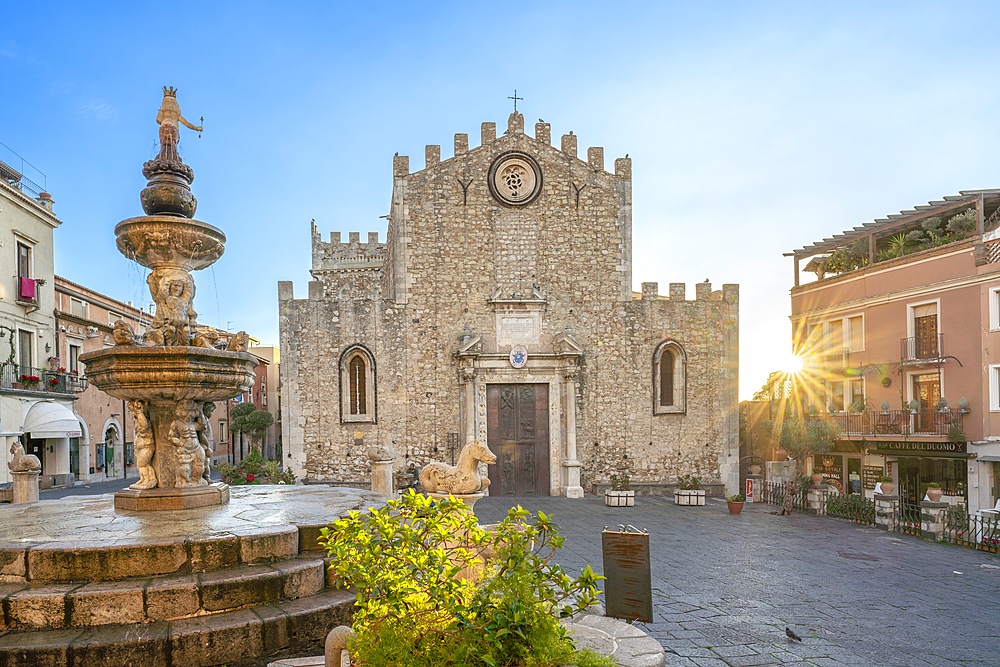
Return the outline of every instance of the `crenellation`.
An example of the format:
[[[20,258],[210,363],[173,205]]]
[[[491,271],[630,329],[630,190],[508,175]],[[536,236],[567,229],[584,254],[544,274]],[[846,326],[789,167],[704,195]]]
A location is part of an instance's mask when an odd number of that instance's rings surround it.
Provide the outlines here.
[[[669,288],[670,301],[686,301],[686,283],[670,283]]]
[[[578,157],[578,148],[577,137],[571,130],[569,133],[561,136],[561,148],[562,152],[574,158]]]
[[[592,168],[604,171],[604,147],[590,147],[588,150],[588,162]]]
[[[706,279],[704,282],[696,283],[695,287],[696,291],[696,301],[702,301],[709,300],[712,290],[711,283]]]
[[[360,242],[360,233],[356,231],[351,231],[353,232],[349,232],[349,244],[356,247]]]
[[[330,231],[330,245],[340,245],[342,242],[342,236],[340,231],[334,231],[336,232]]]
[[[512,112],[508,119],[508,125],[507,134],[513,135],[516,134],[524,134],[524,115],[518,112]]]
[[[467,133],[456,133],[454,136],[454,155],[457,156],[463,155],[468,152],[469,142],[469,138]]]
[[[642,295],[643,299],[652,299],[658,296],[658,282],[642,282]]]
[[[486,145],[496,140],[496,122],[483,122],[481,126],[481,145]]]
[[[441,149],[440,145],[425,145],[425,168],[429,168],[439,163],[440,161]]]
[[[543,121],[540,121],[535,124],[535,139],[547,145],[551,145],[551,124]]]
[[[370,246],[379,245],[379,232],[368,232],[368,239],[367,244]]]
[[[279,302],[286,301],[294,300],[294,286],[292,281],[278,281],[278,296]]]
[[[409,157],[396,154],[393,159],[393,175],[398,178],[407,176],[409,173]]]
[[[308,284],[308,299],[311,301],[320,301],[323,299],[325,291],[323,282],[318,280],[311,280]]]
[[[621,158],[616,158],[615,163],[615,174],[619,177],[627,180],[631,180],[632,174],[632,167],[631,160],[628,156]]]

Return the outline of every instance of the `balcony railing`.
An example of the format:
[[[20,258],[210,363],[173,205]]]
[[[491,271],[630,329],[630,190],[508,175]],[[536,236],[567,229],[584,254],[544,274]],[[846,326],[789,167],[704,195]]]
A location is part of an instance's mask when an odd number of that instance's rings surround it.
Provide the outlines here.
[[[22,366],[17,363],[0,363],[0,389],[73,394],[85,391],[89,385],[87,378],[69,372],[46,370]]]
[[[926,410],[914,412],[910,410],[870,410],[857,413],[837,413],[812,417],[816,419],[827,419],[837,424],[844,436],[887,436],[906,435],[951,436],[955,437],[964,432],[964,411],[947,408],[943,412],[939,409]]]
[[[930,361],[940,359],[944,357],[943,338],[943,334],[939,334],[933,335],[904,338],[900,342],[901,347],[900,356],[904,363],[911,362]]]

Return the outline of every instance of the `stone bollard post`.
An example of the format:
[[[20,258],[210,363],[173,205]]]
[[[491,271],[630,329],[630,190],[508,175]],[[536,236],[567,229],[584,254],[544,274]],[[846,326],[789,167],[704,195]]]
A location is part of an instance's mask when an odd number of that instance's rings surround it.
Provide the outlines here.
[[[895,532],[899,530],[899,515],[898,510],[899,500],[899,496],[895,494],[875,494],[875,518],[876,526],[889,532]]]
[[[808,490],[807,497],[808,511],[813,514],[821,516],[826,514],[826,505],[829,489],[824,483],[817,485],[811,485]]]
[[[925,539],[939,541],[943,538],[945,519],[945,513],[950,504],[946,502],[921,501],[921,536]]]
[[[350,659],[347,652],[347,643],[354,633],[353,629],[347,626],[336,626],[328,635],[325,644],[325,667],[350,667]]]
[[[396,457],[395,452],[389,447],[372,446],[367,453],[372,465],[372,475],[371,490],[391,498],[395,497],[392,468]]]
[[[40,470],[29,470],[25,471],[12,471],[13,479],[13,504],[35,503],[39,501],[39,480]]]

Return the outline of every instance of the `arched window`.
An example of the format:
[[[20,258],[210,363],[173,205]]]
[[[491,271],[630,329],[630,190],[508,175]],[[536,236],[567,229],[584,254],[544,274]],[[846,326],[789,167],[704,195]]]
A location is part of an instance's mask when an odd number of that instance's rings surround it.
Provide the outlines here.
[[[371,354],[364,346],[355,345],[348,348],[341,356],[340,365],[341,387],[341,422],[376,422],[375,379],[375,364]]]
[[[686,357],[683,349],[676,341],[668,340],[660,344],[656,349],[653,359],[653,406],[655,414],[672,413],[683,413],[686,409],[685,401],[686,397]]]

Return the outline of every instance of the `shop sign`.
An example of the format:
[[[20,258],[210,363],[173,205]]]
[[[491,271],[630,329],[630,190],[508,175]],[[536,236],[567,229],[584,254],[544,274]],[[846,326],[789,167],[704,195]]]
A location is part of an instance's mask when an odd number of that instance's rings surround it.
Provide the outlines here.
[[[814,456],[814,464],[813,468],[814,472],[823,474],[823,483],[832,485],[842,493],[844,492],[843,481],[843,468],[842,457],[838,455],[824,454]]]
[[[884,469],[880,466],[871,466],[865,465],[862,469],[862,481],[864,489],[873,490],[875,489],[876,485],[884,474]]]
[[[957,453],[967,453],[966,442],[878,442],[878,449],[884,451],[893,451],[913,453],[930,452]]]

